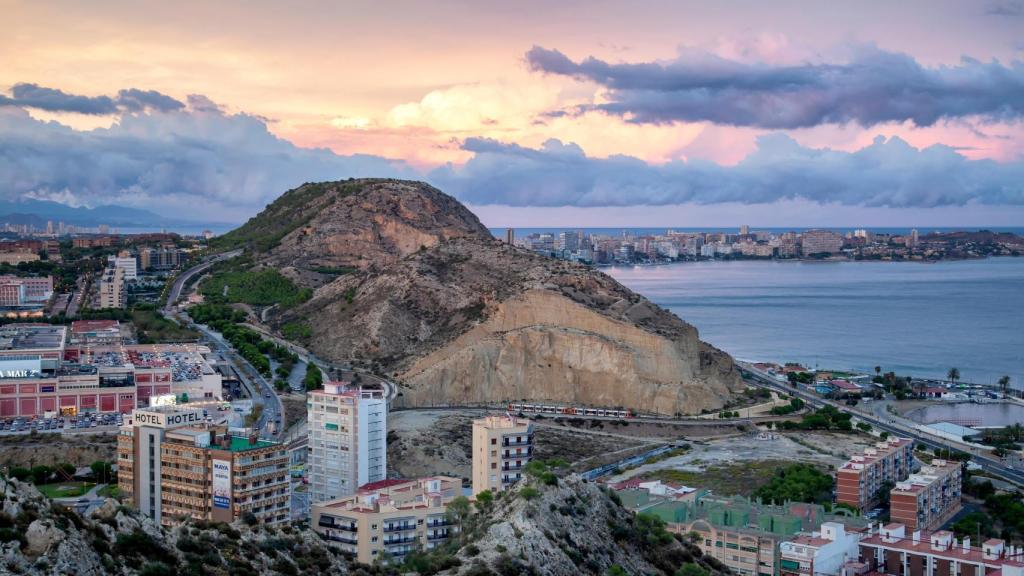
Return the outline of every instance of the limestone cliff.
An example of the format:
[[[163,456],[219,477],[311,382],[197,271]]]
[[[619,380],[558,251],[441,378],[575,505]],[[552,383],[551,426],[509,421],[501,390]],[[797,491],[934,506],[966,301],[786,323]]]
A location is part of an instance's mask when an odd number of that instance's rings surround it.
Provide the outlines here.
[[[420,405],[517,400],[564,402],[610,407],[624,407],[666,414],[690,414],[722,406],[743,385],[730,356],[699,341],[696,329],[595,269],[542,256],[498,242],[471,212],[456,201],[426,184],[388,180],[356,180],[304,186],[288,193],[228,238],[222,245],[247,245],[259,266],[274,266],[300,283],[317,289],[309,301],[290,310],[276,311],[269,320],[274,327],[305,325],[310,336],[302,343],[327,360],[355,363],[387,375],[403,386],[402,403]],[[324,271],[341,267],[347,272],[334,277]]]

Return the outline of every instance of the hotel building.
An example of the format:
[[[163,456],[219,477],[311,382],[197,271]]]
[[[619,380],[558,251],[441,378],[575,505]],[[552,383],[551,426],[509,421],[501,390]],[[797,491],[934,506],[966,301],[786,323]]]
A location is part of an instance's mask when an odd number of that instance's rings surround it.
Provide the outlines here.
[[[870,532],[864,535],[859,542],[859,556],[856,567],[858,573],[867,573],[900,576],[1020,576],[1024,573],[1024,548],[1009,546],[1002,540],[993,538],[983,542],[980,548],[972,546],[970,537],[958,542],[952,533],[947,531],[928,532],[916,531],[908,532],[906,526],[896,523],[873,526]]]
[[[866,448],[863,455],[855,455],[837,471],[836,503],[846,503],[863,512],[876,504],[878,491],[888,483],[895,484],[907,479],[913,467],[913,442],[909,439],[891,437],[870,448]]]
[[[140,512],[163,525],[172,525],[184,517],[215,521],[231,522],[250,512],[262,523],[272,524],[287,521],[290,516],[290,499],[287,450],[283,444],[258,439],[227,434],[225,428],[206,424],[201,410],[183,410],[172,407],[135,410],[118,434],[118,487]]]
[[[354,494],[341,498],[313,505],[311,511],[313,528],[345,555],[362,563],[370,564],[379,559],[391,558],[400,559],[409,552],[415,550],[430,550],[446,542],[458,529],[446,517],[447,505],[461,493],[461,479],[439,476],[409,480],[385,480],[365,485]]]
[[[937,459],[906,480],[898,483],[890,492],[890,517],[893,522],[904,524],[908,530],[934,530],[940,527],[961,509],[961,490],[962,480],[961,463]]]
[[[489,416],[473,421],[472,454],[472,487],[474,495],[488,490],[502,491],[521,479],[524,473],[524,469],[533,456],[533,427],[531,421],[508,416]]]
[[[344,382],[327,382],[322,390],[312,391],[307,396],[308,448],[307,469],[311,502],[316,503],[337,499],[354,493],[359,486],[386,479],[386,459],[387,403],[382,390],[351,387]]]

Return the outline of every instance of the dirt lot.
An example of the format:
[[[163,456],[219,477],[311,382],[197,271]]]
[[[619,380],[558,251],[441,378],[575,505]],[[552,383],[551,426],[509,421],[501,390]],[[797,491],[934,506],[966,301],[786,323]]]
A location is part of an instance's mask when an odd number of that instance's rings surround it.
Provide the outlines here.
[[[116,459],[116,434],[57,434],[41,433],[36,435],[29,434],[0,436],[0,465],[11,467],[21,466],[28,467],[35,465],[52,465],[63,462],[68,462],[76,466],[87,466],[98,460],[105,460],[113,463]]]
[[[796,462],[811,463],[825,470],[832,470],[842,464],[852,455],[873,444],[875,440],[866,435],[819,432],[793,432],[773,435],[772,439],[760,439],[754,434],[739,434],[726,438],[690,442],[691,449],[682,455],[627,470],[608,481],[618,481],[637,476],[648,478],[675,481],[697,488],[708,488],[721,495],[735,494],[749,495],[768,480],[777,468]]]
[[[388,457],[389,467],[398,475],[405,477],[439,474],[468,478],[471,470],[472,419],[485,415],[485,411],[396,411],[389,414]],[[535,421],[536,456],[541,459],[562,458],[580,469],[589,468],[622,458],[651,446],[663,444],[666,436],[631,435],[629,427],[605,425],[603,429],[586,425],[577,429],[547,419]]]

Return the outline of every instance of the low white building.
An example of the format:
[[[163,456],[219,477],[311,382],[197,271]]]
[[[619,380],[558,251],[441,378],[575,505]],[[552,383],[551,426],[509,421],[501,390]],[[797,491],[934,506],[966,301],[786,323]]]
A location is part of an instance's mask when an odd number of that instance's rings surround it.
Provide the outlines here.
[[[833,576],[841,573],[841,569],[846,562],[856,560],[859,554],[858,545],[860,533],[848,533],[844,525],[837,522],[823,522],[818,532],[799,535],[791,540],[780,543],[780,572],[782,576],[807,576],[824,575]]]

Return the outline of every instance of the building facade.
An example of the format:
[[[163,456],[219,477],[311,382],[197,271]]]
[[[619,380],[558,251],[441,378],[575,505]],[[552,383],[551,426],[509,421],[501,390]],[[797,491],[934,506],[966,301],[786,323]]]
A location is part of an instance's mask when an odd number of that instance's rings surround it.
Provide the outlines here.
[[[1006,576],[1021,576],[1024,569],[1024,547],[1009,546],[1001,539],[988,539],[979,547],[973,546],[969,537],[958,542],[952,533],[947,531],[928,532],[910,531],[902,524],[892,523],[884,526],[876,525],[859,542],[858,567],[862,572],[895,576],[985,576],[995,574]]]
[[[259,522],[270,524],[284,522],[290,519],[290,491],[287,448],[282,444],[249,437],[228,435],[225,428],[206,425],[201,410],[184,410],[168,407],[135,410],[118,434],[118,487],[140,512],[163,525],[172,525],[186,517],[205,520],[231,522],[251,513]]]
[[[127,303],[126,298],[124,269],[117,267],[111,267],[104,270],[100,278],[98,290],[98,308],[102,309],[119,308],[125,308]]]
[[[387,402],[381,390],[349,387],[345,382],[327,382],[322,390],[310,391],[307,400],[308,446],[307,470],[311,501],[315,503],[333,500],[353,494],[361,486],[386,479]]]
[[[961,463],[937,459],[929,465],[923,467],[918,473],[910,475],[906,480],[898,483],[890,492],[890,517],[892,521],[905,525],[908,530],[936,530],[961,510],[961,498],[962,478]]]
[[[848,531],[844,523],[834,522],[822,523],[820,530],[809,534],[803,534],[780,544],[780,575],[785,576],[837,576],[841,574],[846,563],[858,556],[858,543],[862,534],[858,531]]]
[[[311,509],[311,526],[322,536],[348,557],[367,564],[390,559],[399,560],[413,550],[429,550],[441,545],[458,531],[446,514],[448,504],[461,493],[461,479],[440,476],[409,480],[386,480],[365,485],[354,494],[341,498],[313,505]]]
[[[524,469],[533,456],[533,427],[531,421],[507,416],[489,416],[473,421],[472,456],[472,486],[474,495],[486,491],[502,491],[521,479],[524,473]]]
[[[836,233],[828,230],[807,230],[801,234],[801,238],[802,252],[804,256],[808,256],[818,254],[831,254],[840,252],[843,245],[843,237]]]
[[[880,490],[889,484],[894,485],[908,478],[914,466],[913,445],[911,439],[890,437],[870,448],[866,448],[863,455],[855,455],[837,471],[836,494],[837,503],[846,503],[863,512],[877,503]]]

